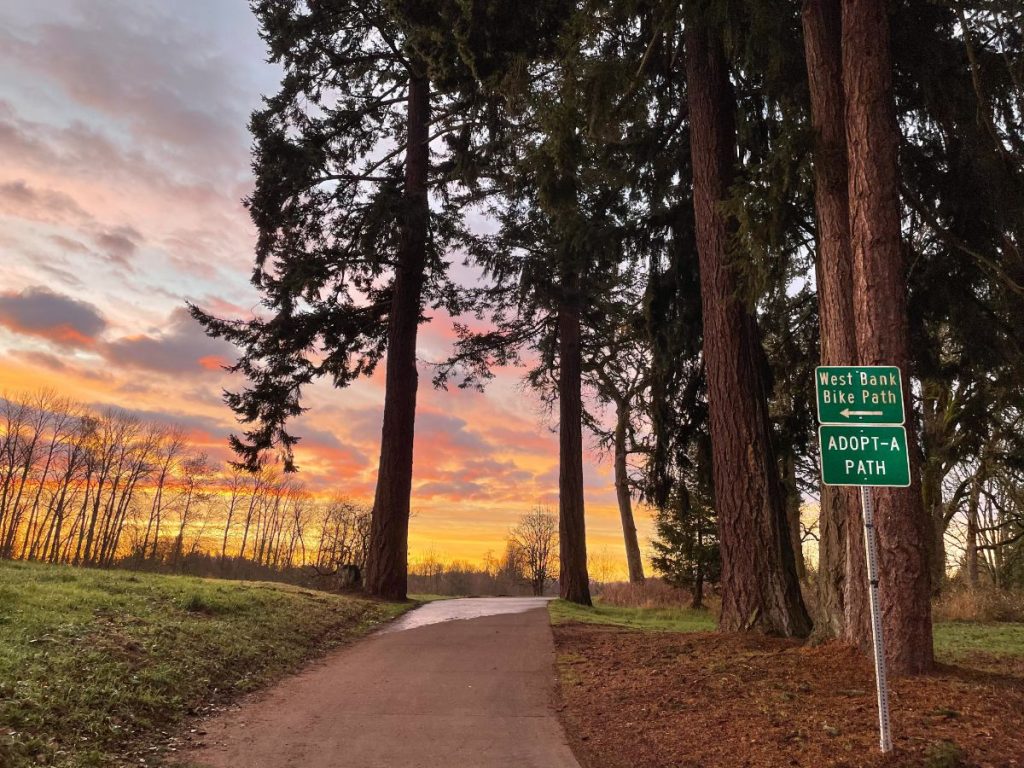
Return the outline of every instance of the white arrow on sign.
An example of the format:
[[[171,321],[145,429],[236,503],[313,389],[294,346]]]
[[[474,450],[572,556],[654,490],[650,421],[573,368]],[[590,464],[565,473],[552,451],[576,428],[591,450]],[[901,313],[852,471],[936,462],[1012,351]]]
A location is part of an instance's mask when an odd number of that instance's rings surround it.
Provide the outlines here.
[[[845,417],[858,416],[882,416],[884,412],[880,411],[851,410],[847,408],[840,411],[841,415]]]

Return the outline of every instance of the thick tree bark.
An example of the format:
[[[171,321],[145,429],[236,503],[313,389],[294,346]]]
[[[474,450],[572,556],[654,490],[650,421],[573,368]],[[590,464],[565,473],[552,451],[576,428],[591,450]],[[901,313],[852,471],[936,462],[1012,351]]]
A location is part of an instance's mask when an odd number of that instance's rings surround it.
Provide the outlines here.
[[[616,426],[614,436],[614,480],[618,505],[623,532],[629,579],[630,583],[644,583],[645,579],[641,554],[632,507],[627,467],[627,433],[630,414],[628,404],[624,401],[618,401],[616,405]]]
[[[820,359],[822,365],[852,365],[856,363],[856,340],[853,307],[852,256],[849,235],[848,175],[842,73],[840,0],[804,0],[802,20],[814,136],[814,172],[818,238],[816,276],[821,338]],[[818,576],[816,586],[818,612],[814,634],[820,639],[838,637],[866,649],[871,645],[870,624],[859,496],[855,489],[822,486],[820,499]]]
[[[894,673],[918,673],[932,668],[933,658],[928,551],[932,527],[923,509],[909,385],[910,362],[906,291],[906,271],[903,263],[897,166],[898,134],[892,88],[888,8],[886,0],[845,0],[842,21],[843,79],[846,103],[851,242],[854,259],[854,299],[859,363],[866,365],[899,365],[903,372],[904,400],[908,407],[908,437],[911,443],[911,487],[906,489],[878,489],[874,491],[880,555],[880,594],[889,665]]]
[[[408,534],[413,463],[414,428],[417,386],[416,343],[421,314],[429,208],[427,188],[429,165],[430,86],[426,77],[415,75],[410,78],[408,92],[408,130],[405,167],[404,210],[389,322],[381,451],[373,511],[365,585],[366,592],[386,599],[405,600],[407,591]]]
[[[699,22],[687,22],[686,63],[691,130],[694,200],[704,326],[704,355],[707,375],[715,499],[722,561],[722,607],[719,628],[730,631],[753,630],[788,636],[805,636],[811,629],[796,575],[776,457],[771,442],[764,377],[756,322],[737,296],[737,278],[726,249],[731,225],[721,209],[732,175],[735,153],[734,105],[722,47]]]
[[[559,376],[559,518],[560,598],[584,605],[592,605],[589,586],[585,526],[582,443],[582,370],[581,347],[580,278],[572,268],[563,269],[561,301],[558,312]]]

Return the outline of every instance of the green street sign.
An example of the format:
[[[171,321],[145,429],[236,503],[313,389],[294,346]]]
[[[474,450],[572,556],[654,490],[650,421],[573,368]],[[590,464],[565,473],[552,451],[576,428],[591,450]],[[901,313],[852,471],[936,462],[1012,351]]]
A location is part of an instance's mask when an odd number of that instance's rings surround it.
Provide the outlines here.
[[[904,409],[900,370],[895,366],[821,366],[816,368],[815,375],[819,423],[828,424],[902,424],[904,420]]]
[[[821,425],[819,429],[821,471],[824,484],[843,486],[886,486],[905,487],[910,485],[909,457],[905,427],[896,425]]]

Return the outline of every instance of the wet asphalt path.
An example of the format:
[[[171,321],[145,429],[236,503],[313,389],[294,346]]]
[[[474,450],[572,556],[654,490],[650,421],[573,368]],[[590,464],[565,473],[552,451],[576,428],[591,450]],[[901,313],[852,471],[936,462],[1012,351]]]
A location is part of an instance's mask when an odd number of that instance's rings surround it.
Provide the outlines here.
[[[205,723],[204,746],[184,756],[190,763],[217,768],[240,766],[261,768],[578,768],[551,703],[555,679],[553,642],[544,598],[476,598],[433,602],[412,611],[374,635],[336,653],[229,712]]]

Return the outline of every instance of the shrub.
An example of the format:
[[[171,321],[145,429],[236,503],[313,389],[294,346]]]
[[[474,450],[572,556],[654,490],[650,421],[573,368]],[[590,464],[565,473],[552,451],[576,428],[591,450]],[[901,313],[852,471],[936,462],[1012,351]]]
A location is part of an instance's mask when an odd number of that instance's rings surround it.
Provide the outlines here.
[[[603,603],[620,607],[661,608],[689,608],[692,602],[692,595],[690,591],[672,586],[661,578],[649,578],[642,584],[635,584],[627,582],[615,582],[606,584],[601,587],[599,597]],[[714,602],[714,597],[706,592],[705,603]],[[714,609],[713,605],[707,607]]]
[[[1024,592],[1017,590],[1002,590],[992,587],[958,587],[944,592],[933,606],[933,618],[938,621],[991,622],[1024,622]]]

